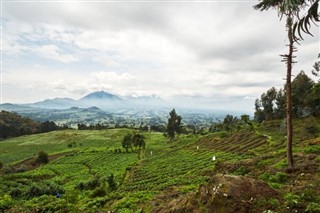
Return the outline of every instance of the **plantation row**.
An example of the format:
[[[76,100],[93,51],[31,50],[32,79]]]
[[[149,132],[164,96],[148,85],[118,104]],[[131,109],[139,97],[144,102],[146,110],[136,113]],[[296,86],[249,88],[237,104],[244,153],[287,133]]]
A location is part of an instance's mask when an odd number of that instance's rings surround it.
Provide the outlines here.
[[[49,154],[60,152],[60,157],[34,170],[0,176],[0,196],[8,195],[13,200],[16,207],[29,211],[34,211],[36,207],[42,211],[54,211],[62,206],[68,211],[80,210],[84,211],[97,209],[139,211],[140,205],[150,206],[151,201],[163,191],[173,187],[178,189],[180,193],[186,193],[195,190],[209,179],[208,174],[214,170],[217,163],[226,161],[235,163],[247,158],[246,152],[257,147],[261,147],[266,144],[266,137],[243,131],[231,137],[212,134],[208,136],[180,135],[175,141],[171,142],[161,134],[153,133],[144,133],[147,145],[146,149],[130,151],[127,154],[121,146],[121,141],[130,130],[119,130],[83,131],[79,132],[72,130],[48,133],[42,137],[30,136],[7,140],[4,144],[6,152],[10,152],[10,145],[25,147],[29,156],[33,156],[35,150],[32,151],[32,147],[39,146],[36,150],[51,147],[48,151]],[[74,142],[75,146],[68,147],[69,142]],[[46,143],[41,143],[43,138],[47,139]],[[114,151],[122,148],[122,152]],[[4,158],[5,154],[1,154],[0,158]],[[19,148],[16,152],[20,154]]]
[[[261,136],[253,134],[255,133],[249,132],[242,132],[235,134],[230,137],[222,137],[224,138],[208,136],[201,139],[198,141],[199,146],[204,146],[209,149],[212,150],[218,150],[224,152],[229,152],[241,154],[247,153],[250,150],[258,147],[267,144],[266,138],[268,137],[264,136]]]

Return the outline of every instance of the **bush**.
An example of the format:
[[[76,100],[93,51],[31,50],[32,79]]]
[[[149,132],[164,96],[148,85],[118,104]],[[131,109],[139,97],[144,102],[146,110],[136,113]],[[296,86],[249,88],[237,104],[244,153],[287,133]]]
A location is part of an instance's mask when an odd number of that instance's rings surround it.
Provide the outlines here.
[[[82,190],[92,190],[98,187],[99,185],[100,187],[100,181],[99,177],[94,177],[94,178],[86,182],[82,182],[78,183],[75,187],[75,189]]]
[[[45,195],[55,195],[64,193],[64,189],[59,185],[55,183],[49,183],[43,184],[45,183],[41,183],[39,184],[33,184],[28,188],[26,193],[25,194],[26,197],[31,198],[40,196]]]
[[[36,163],[43,164],[47,164],[49,161],[48,154],[43,151],[40,151],[38,154],[37,158],[36,159]]]
[[[107,193],[107,192],[104,186],[103,186],[101,187],[100,187],[94,190],[91,195],[92,198],[98,197],[102,197],[106,195]]]
[[[10,195],[6,194],[2,195],[4,196],[0,196],[0,212],[4,211],[4,210],[9,208],[13,205],[13,201]]]
[[[116,182],[115,183],[113,172],[108,178],[107,182],[108,181],[109,188],[112,190],[116,190],[117,187]]]

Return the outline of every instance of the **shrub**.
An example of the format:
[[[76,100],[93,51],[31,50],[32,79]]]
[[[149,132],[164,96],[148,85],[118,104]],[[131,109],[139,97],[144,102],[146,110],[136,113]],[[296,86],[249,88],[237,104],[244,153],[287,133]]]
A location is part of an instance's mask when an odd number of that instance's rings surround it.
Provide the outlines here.
[[[91,195],[92,198],[98,197],[102,197],[106,195],[107,193],[107,192],[104,186],[103,186],[101,187],[100,187],[94,190]]]
[[[36,159],[36,163],[43,164],[47,164],[49,161],[48,154],[43,151],[40,151],[38,154],[37,158]]]
[[[2,195],[4,196],[0,196],[0,212],[4,211],[6,209],[10,208],[13,204],[13,200],[10,195],[6,194]]]
[[[109,187],[111,190],[115,190],[117,187],[116,182],[115,182],[113,173],[108,177],[108,181],[107,179]]]
[[[91,190],[97,188],[99,185],[100,187],[100,181],[99,177],[94,177],[94,178],[86,182],[82,182],[78,183],[75,187],[75,189],[82,190]]]

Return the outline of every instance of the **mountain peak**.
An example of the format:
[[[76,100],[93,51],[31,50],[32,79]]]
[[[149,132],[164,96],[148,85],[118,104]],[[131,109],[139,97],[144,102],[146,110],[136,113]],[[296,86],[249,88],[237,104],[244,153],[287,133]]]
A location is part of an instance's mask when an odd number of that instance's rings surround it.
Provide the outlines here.
[[[93,92],[87,95],[80,99],[81,100],[90,100],[94,99],[99,100],[107,99],[112,100],[122,100],[122,99],[115,95],[108,93],[104,91],[95,91],[97,92]]]

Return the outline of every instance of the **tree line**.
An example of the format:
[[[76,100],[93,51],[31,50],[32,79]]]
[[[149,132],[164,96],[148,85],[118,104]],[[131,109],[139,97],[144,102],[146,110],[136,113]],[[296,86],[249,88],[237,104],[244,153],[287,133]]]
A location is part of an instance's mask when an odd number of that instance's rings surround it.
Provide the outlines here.
[[[313,81],[303,70],[293,79],[291,88],[292,90],[292,109],[293,117],[297,118],[301,118],[307,116],[320,116],[320,80],[317,82]],[[260,99],[256,99],[255,104],[255,111],[254,116],[256,121],[261,122],[265,120],[280,119],[284,119],[286,115],[286,95],[285,84],[284,88],[277,89],[273,87],[268,90],[261,95]],[[315,69],[313,71],[314,75],[318,75],[317,72],[319,65],[318,61],[314,66]]]
[[[24,117],[21,116],[16,113],[4,111],[1,111],[0,114],[0,139],[5,139],[11,137],[15,137],[23,135],[27,135],[32,134],[48,132],[57,130],[68,129],[69,127],[65,125],[61,126],[56,125],[53,121],[37,122],[32,120],[32,119]]]

